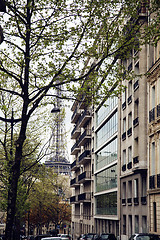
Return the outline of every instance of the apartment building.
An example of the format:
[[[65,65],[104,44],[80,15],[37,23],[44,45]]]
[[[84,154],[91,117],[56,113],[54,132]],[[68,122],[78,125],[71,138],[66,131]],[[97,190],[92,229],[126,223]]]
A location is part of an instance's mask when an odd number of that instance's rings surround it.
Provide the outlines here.
[[[150,62],[150,67],[148,71],[148,169],[149,167],[148,176],[148,198],[149,206],[148,210],[149,216],[149,232],[156,233],[160,234],[160,217],[159,219],[160,213],[160,41],[155,47],[151,46],[148,49],[151,57]]]
[[[92,124],[93,122],[92,109],[86,106],[85,97],[84,95],[81,102],[75,101],[71,109],[73,112],[71,119],[71,121],[74,125],[73,131],[71,133],[71,139],[75,140],[71,151],[71,155],[73,155],[73,161],[71,165],[72,177],[70,184],[72,191],[72,197],[70,198],[70,202],[72,205],[72,217],[71,230],[73,239],[77,239],[80,235],[80,234],[85,233],[94,232],[93,211],[93,160],[92,155],[93,149]]]
[[[94,206],[95,212],[94,216],[96,233],[100,234],[103,233],[113,233],[117,236],[119,236],[119,226],[117,206],[117,202],[118,196],[117,192],[118,190],[117,183],[117,179],[118,169],[117,165],[118,157],[117,159],[118,145],[118,97],[108,98],[104,105],[100,106],[95,112],[95,123],[94,121],[95,128],[94,133],[95,131],[94,154],[94,174],[95,178],[94,187],[94,200],[95,198]]]

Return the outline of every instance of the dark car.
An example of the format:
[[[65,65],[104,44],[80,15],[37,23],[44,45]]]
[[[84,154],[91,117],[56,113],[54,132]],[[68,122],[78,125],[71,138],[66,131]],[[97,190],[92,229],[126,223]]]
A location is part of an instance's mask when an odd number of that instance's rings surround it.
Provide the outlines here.
[[[104,233],[100,235],[100,239],[103,240],[117,240],[114,234],[110,233]]]
[[[129,240],[160,240],[160,236],[157,234],[143,233],[137,233],[139,234],[135,234],[130,237]]]
[[[88,233],[86,237],[87,240],[99,240],[100,238],[101,237],[97,234],[93,233]]]

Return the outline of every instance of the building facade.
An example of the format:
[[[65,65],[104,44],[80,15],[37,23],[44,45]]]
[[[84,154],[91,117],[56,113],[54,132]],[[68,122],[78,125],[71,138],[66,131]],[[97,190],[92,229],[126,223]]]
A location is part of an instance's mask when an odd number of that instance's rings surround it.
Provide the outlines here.
[[[93,161],[92,154],[93,150],[92,123],[93,123],[92,116],[92,109],[86,107],[85,100],[85,96],[80,103],[75,101],[72,107],[73,114],[71,118],[71,121],[74,125],[73,131],[71,133],[71,139],[75,140],[71,151],[71,155],[73,155],[73,161],[71,165],[72,177],[70,185],[72,189],[72,196],[70,200],[72,207],[72,217],[71,230],[73,239],[77,239],[80,235],[80,234],[85,233],[94,232],[93,211]]]
[[[117,159],[118,145],[118,101],[117,97],[113,97],[108,99],[105,103],[106,106],[102,105],[100,108],[95,111],[95,131],[94,153],[94,199],[95,207],[94,205],[95,212],[94,217],[95,227],[96,233],[100,234],[109,232],[115,234],[115,236],[119,236],[119,226],[117,206],[117,197],[118,199],[117,190],[117,179],[118,169],[117,165],[118,157]]]
[[[149,50],[152,57],[150,60],[150,67],[148,71],[148,169],[149,167],[148,174],[148,198],[149,206],[148,210],[149,214],[149,232],[156,233],[160,234],[160,177],[160,42],[154,47],[150,46]]]

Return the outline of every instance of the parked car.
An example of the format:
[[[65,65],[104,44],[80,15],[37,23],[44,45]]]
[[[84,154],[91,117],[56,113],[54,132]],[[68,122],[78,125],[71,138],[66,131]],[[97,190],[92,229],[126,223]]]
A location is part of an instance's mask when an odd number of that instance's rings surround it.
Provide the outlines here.
[[[93,233],[89,233],[86,235],[86,239],[89,240],[99,240],[100,236],[97,234]]]
[[[135,234],[130,237],[129,240],[160,240],[160,236],[157,234],[143,233],[137,233],[139,234]]]
[[[114,234],[110,233],[103,233],[100,235],[100,239],[103,240],[117,240]]]
[[[61,239],[64,240],[71,240],[71,239],[70,235],[66,234],[60,234]]]
[[[60,237],[45,237],[40,240],[62,240],[62,238]]]

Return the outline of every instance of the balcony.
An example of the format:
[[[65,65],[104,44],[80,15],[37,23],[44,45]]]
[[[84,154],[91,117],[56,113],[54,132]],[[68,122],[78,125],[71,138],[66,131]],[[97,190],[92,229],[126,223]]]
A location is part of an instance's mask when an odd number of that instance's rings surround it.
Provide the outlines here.
[[[136,197],[134,199],[134,205],[138,205],[139,203],[139,199],[140,198]]]
[[[71,164],[71,171],[75,171],[76,170],[79,168],[79,165],[77,165],[77,161],[76,160],[72,163]]]
[[[134,83],[134,87],[133,85],[134,88],[134,92],[135,91],[139,88],[139,80],[138,80]]]
[[[133,126],[136,127],[139,123],[139,118],[138,117],[134,119],[133,122]]]
[[[80,135],[81,131],[79,127],[79,126],[76,125],[74,129],[72,130],[71,135],[71,139],[75,139]]]
[[[133,158],[133,163],[136,164],[140,161],[139,160],[138,156],[137,156]]]
[[[71,149],[71,155],[76,155],[80,150],[80,148],[78,144],[80,142],[76,142]]]
[[[132,162],[130,162],[127,164],[127,168],[130,169],[132,168]]]
[[[91,171],[86,171],[82,173],[78,176],[78,181],[79,183],[83,183],[89,181],[91,181]]]
[[[122,199],[122,205],[125,206],[126,204],[126,199]]]
[[[79,157],[79,162],[80,164],[84,164],[89,161],[91,160],[91,151],[89,150],[84,150],[84,151]]]
[[[74,196],[70,197],[70,203],[74,203],[78,202],[77,196]]]
[[[79,185],[79,184],[77,180],[77,178],[73,178],[75,179],[71,179],[70,183],[70,187],[80,186]]]
[[[126,171],[126,165],[125,163],[122,167],[122,171]]]
[[[127,201],[128,205],[132,205],[132,198],[128,198]]]
[[[80,129],[81,127],[85,127],[84,126],[87,122],[90,118],[91,120],[91,112],[89,110],[85,110],[82,114],[80,118],[79,119],[79,125]]]
[[[89,202],[91,201],[91,193],[90,192],[86,192],[86,193],[79,194],[78,197],[78,201]]]
[[[76,123],[80,115],[80,113],[77,109],[77,106],[71,117],[71,123]]]
[[[132,135],[132,127],[128,129],[127,132],[128,137]]]
[[[149,111],[149,122],[151,122],[155,120],[155,108],[153,108],[153,109]]]
[[[153,175],[149,177],[149,188],[151,189],[155,189],[155,175]]]
[[[82,134],[79,139],[79,146],[84,146],[86,142],[90,141],[91,139],[91,129],[86,129]]]
[[[148,197],[145,196],[141,197],[141,203],[142,205],[146,205],[147,203],[147,198]]]
[[[132,96],[133,95],[129,96],[127,100],[128,104],[129,105],[132,101]]]
[[[126,138],[126,133],[125,131],[122,135],[122,140],[124,141]]]

